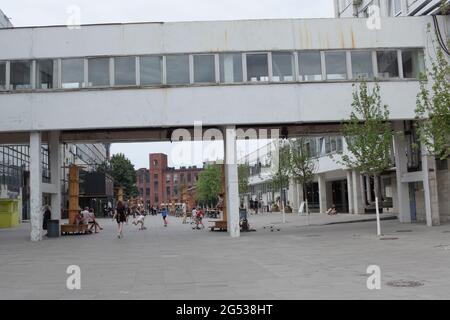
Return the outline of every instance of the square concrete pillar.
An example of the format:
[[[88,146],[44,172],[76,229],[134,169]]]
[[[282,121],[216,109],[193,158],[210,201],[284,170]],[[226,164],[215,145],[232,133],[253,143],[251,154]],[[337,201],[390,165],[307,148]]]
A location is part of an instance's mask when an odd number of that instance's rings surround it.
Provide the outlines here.
[[[349,214],[354,214],[354,202],[353,189],[352,172],[349,170],[346,171],[347,185],[348,202],[349,206]]]
[[[362,178],[359,172],[353,169],[352,173],[352,177],[353,197],[353,208],[354,214],[365,214],[364,210],[365,206],[363,202],[363,193],[364,195],[362,184]]]
[[[326,213],[327,209],[327,191],[326,182],[325,178],[323,174],[319,174],[318,177],[319,197],[319,201],[320,213]]]
[[[50,169],[51,183],[53,187],[55,193],[51,193],[51,218],[57,220],[61,220],[61,194],[62,156],[62,152],[60,142],[60,134],[57,130],[49,133],[49,155]]]
[[[408,172],[407,166],[406,143],[404,137],[399,135],[395,133],[394,138],[395,161],[396,167],[396,175],[398,203],[398,218],[401,223],[411,223],[410,197],[409,194],[409,184],[402,181],[403,175]],[[403,127],[398,126],[397,130],[401,129],[403,132]]]
[[[42,198],[42,164],[41,141],[41,132],[30,132],[30,166],[29,164],[30,171],[30,211],[31,233],[31,241],[41,241],[43,236],[43,221]]]
[[[228,223],[227,227],[229,235],[233,238],[240,237],[239,212],[239,196],[238,177],[237,154],[236,126],[226,126],[224,129],[224,139],[225,171],[226,197],[227,218]]]
[[[293,212],[298,212],[299,204],[298,190],[298,186],[297,182],[293,179],[290,179],[289,186],[289,198],[290,204],[293,210]]]
[[[430,226],[439,226],[440,224],[439,199],[437,181],[436,171],[437,171],[435,158],[433,156],[429,156],[427,152],[423,146],[422,148],[422,159],[423,181],[425,201],[425,206],[427,225]]]

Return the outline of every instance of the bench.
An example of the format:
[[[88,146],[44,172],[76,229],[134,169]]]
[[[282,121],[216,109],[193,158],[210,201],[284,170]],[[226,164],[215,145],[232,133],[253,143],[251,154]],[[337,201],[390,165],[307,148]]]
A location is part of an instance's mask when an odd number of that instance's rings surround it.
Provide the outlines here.
[[[209,221],[213,223],[213,225],[209,227],[212,230],[210,231],[215,231],[217,228],[220,231],[227,231],[227,221]]]
[[[62,235],[73,234],[83,234],[87,233],[89,225],[83,224],[75,225],[77,224],[64,224],[66,225],[61,225],[61,233]]]

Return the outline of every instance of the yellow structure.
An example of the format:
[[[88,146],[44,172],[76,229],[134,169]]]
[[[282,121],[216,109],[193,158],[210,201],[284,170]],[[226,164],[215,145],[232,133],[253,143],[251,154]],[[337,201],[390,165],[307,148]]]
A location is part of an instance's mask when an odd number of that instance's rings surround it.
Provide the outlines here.
[[[20,224],[19,207],[19,200],[1,199],[0,200],[0,228],[10,228],[18,226]]]

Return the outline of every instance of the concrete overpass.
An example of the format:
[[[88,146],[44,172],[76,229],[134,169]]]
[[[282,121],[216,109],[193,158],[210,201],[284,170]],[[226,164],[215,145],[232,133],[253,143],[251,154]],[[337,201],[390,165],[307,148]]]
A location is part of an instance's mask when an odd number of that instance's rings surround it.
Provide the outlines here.
[[[236,145],[236,128],[276,128],[289,127],[291,134],[337,131],[338,123],[351,112],[352,86],[357,77],[364,77],[370,82],[379,78],[383,102],[389,105],[392,122],[413,119],[416,97],[419,90],[418,71],[423,70],[422,57],[432,52],[432,35],[427,33],[427,24],[432,22],[431,17],[411,17],[407,18],[383,18],[381,30],[369,30],[364,19],[301,19],[88,25],[73,29],[61,26],[0,29],[0,143],[30,143],[31,165],[32,240],[40,240],[42,236],[40,219],[41,193],[45,190],[53,194],[54,207],[59,207],[60,199],[58,188],[60,155],[58,151],[61,142],[116,141],[158,141],[171,139],[168,134],[177,128],[191,128],[200,121],[205,128],[219,128],[224,134],[227,162],[226,179],[230,212],[229,227],[231,237],[239,236],[237,169],[233,156]],[[40,144],[48,139],[51,154],[52,182],[49,186],[42,183],[39,172]],[[449,19],[439,18],[440,23],[447,24]]]

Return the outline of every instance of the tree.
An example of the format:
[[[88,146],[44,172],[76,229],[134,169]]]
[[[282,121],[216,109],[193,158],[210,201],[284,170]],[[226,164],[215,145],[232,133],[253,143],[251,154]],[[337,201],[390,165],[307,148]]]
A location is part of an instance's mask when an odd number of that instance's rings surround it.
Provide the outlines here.
[[[128,158],[124,154],[118,153],[120,154],[113,155],[110,161],[102,163],[98,166],[97,170],[103,172],[110,174],[114,180],[114,188],[123,187],[125,198],[135,197],[139,194],[137,189],[136,182],[136,175],[134,166]]]
[[[249,192],[249,182],[250,168],[248,164],[240,164],[238,167],[238,176],[239,182],[238,180],[239,186],[239,194],[245,194]]]
[[[391,154],[391,149],[393,138],[393,134],[390,127],[388,106],[381,103],[380,90],[378,83],[375,83],[373,90],[369,92],[366,81],[362,81],[359,85],[359,90],[354,84],[353,99],[352,106],[353,110],[350,115],[350,119],[343,123],[343,129],[342,133],[347,142],[349,153],[341,154],[341,158],[338,162],[350,168],[355,169],[373,178],[376,183],[380,174],[386,170],[392,167]],[[377,185],[375,188],[375,196],[379,199],[379,191]]]
[[[222,183],[223,179],[222,174],[222,166],[215,164],[206,167],[199,175],[197,183],[197,192],[198,200],[206,204],[211,204],[214,206],[216,203],[219,195],[222,193],[223,189]]]
[[[420,141],[431,155],[443,160],[450,156],[450,65],[441,49],[437,48],[436,60],[432,62],[431,70],[427,70],[426,74],[421,77],[420,86],[420,91],[417,97],[416,110],[416,118],[418,121],[418,132]],[[432,80],[431,93],[429,89],[426,75]]]
[[[282,141],[278,149],[278,163],[275,163],[275,167],[271,173],[271,183],[274,190],[280,190],[280,203],[283,215],[283,223],[286,223],[285,216],[284,195],[283,189],[288,187],[289,183],[290,173],[290,149],[289,144],[285,143],[285,141]]]
[[[304,138],[300,138],[293,141],[293,146],[290,158],[290,174],[293,179],[302,186],[303,191],[305,195],[307,186],[309,186],[313,181],[317,168],[317,160],[312,158],[306,142]],[[306,210],[308,210],[308,204],[306,198]]]

